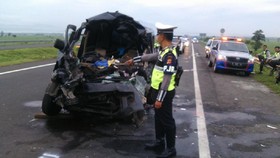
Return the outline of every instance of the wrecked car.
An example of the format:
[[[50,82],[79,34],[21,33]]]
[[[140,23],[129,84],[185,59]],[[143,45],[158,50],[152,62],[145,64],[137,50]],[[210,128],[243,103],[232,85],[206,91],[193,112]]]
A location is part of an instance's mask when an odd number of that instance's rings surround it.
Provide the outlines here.
[[[58,39],[54,42],[54,47],[58,49],[58,58],[53,70],[50,82],[46,89],[42,103],[42,110],[46,115],[51,116],[58,115],[62,109],[74,114],[79,113],[86,113],[99,118],[131,118],[136,123],[143,118],[144,112],[144,105],[146,102],[147,89],[149,89],[149,74],[147,64],[143,63],[131,66],[127,66],[124,62],[144,53],[152,53],[151,46],[153,45],[152,40],[152,32],[147,32],[146,28],[131,17],[118,12],[106,12],[87,19],[78,29],[75,25],[68,25],[65,34],[65,41]]]

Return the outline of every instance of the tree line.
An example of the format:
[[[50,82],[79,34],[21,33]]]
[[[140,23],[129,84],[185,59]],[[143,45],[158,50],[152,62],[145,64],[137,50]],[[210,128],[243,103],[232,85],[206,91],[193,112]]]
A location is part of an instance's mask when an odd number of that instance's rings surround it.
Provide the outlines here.
[[[16,37],[16,35],[11,33],[7,33],[7,37],[8,36]],[[1,31],[0,33],[0,37],[3,37],[5,35],[4,31]]]

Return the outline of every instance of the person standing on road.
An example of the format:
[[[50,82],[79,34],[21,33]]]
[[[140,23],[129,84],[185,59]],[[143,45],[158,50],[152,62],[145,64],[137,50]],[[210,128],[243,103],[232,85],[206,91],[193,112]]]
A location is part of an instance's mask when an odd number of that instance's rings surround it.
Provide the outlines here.
[[[272,68],[272,69],[270,73],[270,75],[271,77],[276,69],[276,66],[279,65],[280,65],[280,46],[275,46],[275,52],[273,56],[270,57],[272,58],[269,58],[267,62],[269,66],[270,65]]]
[[[267,47],[267,45],[263,45],[263,53],[262,51],[259,55],[258,53],[258,57],[260,62],[260,66],[259,73],[262,74],[263,68],[266,63],[266,61],[270,56],[270,52]]]
[[[137,62],[148,61],[157,61],[153,69],[151,80],[150,98],[148,98],[154,106],[155,112],[155,134],[156,140],[153,142],[145,145],[145,149],[150,150],[162,153],[156,157],[164,158],[167,157],[171,157],[176,155],[175,142],[176,128],[175,121],[173,117],[173,109],[172,105],[173,99],[175,95],[175,77],[178,63],[177,58],[177,54],[176,49],[172,47],[173,32],[176,27],[168,25],[158,23],[156,24],[157,32],[157,36],[156,38],[162,49],[158,52],[151,54],[146,54],[142,56],[135,57],[127,63],[130,64]]]

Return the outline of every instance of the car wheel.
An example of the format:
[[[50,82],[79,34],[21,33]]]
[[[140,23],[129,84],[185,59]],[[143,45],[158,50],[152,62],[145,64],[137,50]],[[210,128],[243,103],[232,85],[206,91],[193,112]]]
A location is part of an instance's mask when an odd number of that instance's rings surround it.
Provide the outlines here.
[[[245,77],[246,76],[249,76],[250,74],[250,72],[244,72]]]
[[[139,126],[140,128],[140,126],[143,122],[145,113],[144,110],[140,110],[135,112],[132,114],[132,121],[138,129]]]
[[[217,65],[216,66],[216,61],[214,61],[213,71],[216,73],[218,72]]]
[[[55,103],[54,101],[54,97],[51,96],[47,94],[45,94],[43,98],[42,105],[42,110],[46,115],[51,116],[57,115],[61,110],[62,108]]]

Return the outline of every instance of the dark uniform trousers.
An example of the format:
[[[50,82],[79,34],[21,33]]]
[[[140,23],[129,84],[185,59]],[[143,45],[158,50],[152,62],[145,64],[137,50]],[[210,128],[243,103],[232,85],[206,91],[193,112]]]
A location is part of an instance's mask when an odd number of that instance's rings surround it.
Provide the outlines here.
[[[280,65],[280,59],[278,60],[271,60],[268,62],[268,66],[269,64],[273,69],[275,71],[277,65]]]
[[[166,140],[167,148],[171,148],[175,147],[176,126],[173,116],[173,107],[172,105],[173,99],[175,95],[175,89],[171,91],[168,91],[162,103],[162,107],[158,109],[155,108],[155,129],[156,139],[159,140],[164,140],[164,137]],[[155,102],[158,92],[159,91],[152,88],[151,88],[151,96],[150,96]]]
[[[266,60],[266,58],[262,55],[258,55],[258,58],[260,62],[260,69],[259,69],[261,73],[263,70],[263,68],[265,64]]]

